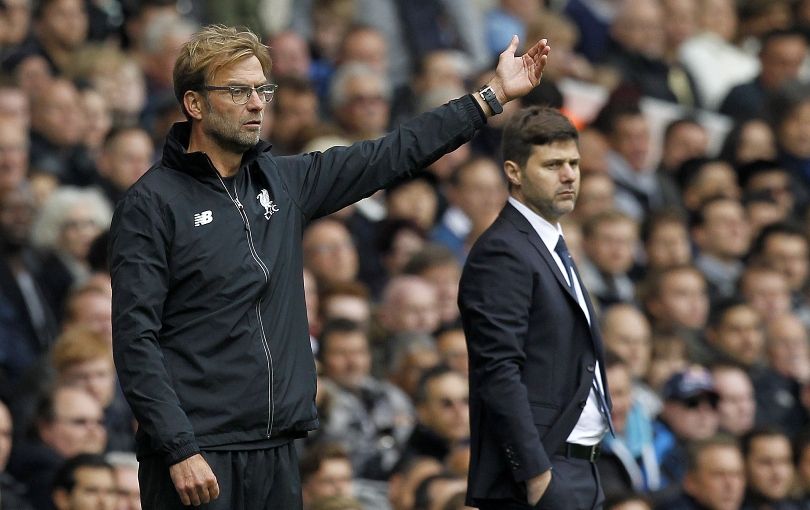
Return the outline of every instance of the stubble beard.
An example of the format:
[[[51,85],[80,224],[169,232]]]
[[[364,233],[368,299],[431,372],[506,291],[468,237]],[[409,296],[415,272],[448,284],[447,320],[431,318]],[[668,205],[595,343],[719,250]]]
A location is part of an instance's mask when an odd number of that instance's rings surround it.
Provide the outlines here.
[[[232,121],[228,119],[209,105],[209,114],[208,121],[204,129],[205,133],[218,145],[223,149],[234,154],[242,154],[257,144],[260,137],[260,129],[253,132],[246,132],[241,130],[242,122]]]

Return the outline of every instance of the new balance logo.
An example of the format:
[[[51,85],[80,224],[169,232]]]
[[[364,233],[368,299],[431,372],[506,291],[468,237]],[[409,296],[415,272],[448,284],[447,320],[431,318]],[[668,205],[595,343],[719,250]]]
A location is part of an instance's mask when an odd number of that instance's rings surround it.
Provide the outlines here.
[[[194,227],[205,225],[211,223],[213,220],[213,215],[211,210],[208,210],[194,215]]]

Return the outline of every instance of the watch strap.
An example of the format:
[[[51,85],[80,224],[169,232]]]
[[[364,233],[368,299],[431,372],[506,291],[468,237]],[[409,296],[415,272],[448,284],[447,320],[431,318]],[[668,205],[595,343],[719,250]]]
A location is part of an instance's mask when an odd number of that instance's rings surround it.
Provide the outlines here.
[[[503,112],[503,107],[497,98],[492,88],[487,85],[480,89],[478,92],[481,97],[489,106],[494,114],[499,114]]]

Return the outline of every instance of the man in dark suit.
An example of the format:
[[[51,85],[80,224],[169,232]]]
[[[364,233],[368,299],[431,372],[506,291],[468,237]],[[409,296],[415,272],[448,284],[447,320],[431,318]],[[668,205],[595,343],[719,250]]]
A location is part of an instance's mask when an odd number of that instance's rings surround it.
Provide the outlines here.
[[[484,510],[542,508],[567,510],[601,508],[603,497],[595,464],[601,439],[610,427],[609,402],[604,374],[603,350],[594,309],[568,252],[558,220],[574,208],[580,182],[578,133],[568,119],[554,109],[534,107],[516,113],[506,126],[503,139],[504,169],[510,185],[510,199],[492,226],[480,237],[469,254],[460,284],[459,303],[470,356],[471,459],[466,503]]]

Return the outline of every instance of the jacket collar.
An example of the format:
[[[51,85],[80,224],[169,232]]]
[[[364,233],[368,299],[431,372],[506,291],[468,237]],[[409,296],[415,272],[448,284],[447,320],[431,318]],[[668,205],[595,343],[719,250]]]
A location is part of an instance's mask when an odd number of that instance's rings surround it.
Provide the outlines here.
[[[188,153],[186,150],[189,145],[191,130],[191,121],[183,121],[173,125],[167,137],[162,156],[162,164],[170,168],[193,175],[210,175],[212,166],[209,159],[205,153],[201,152]],[[261,139],[257,144],[246,151],[243,155],[240,169],[254,162],[261,155],[271,149],[272,145]]]

